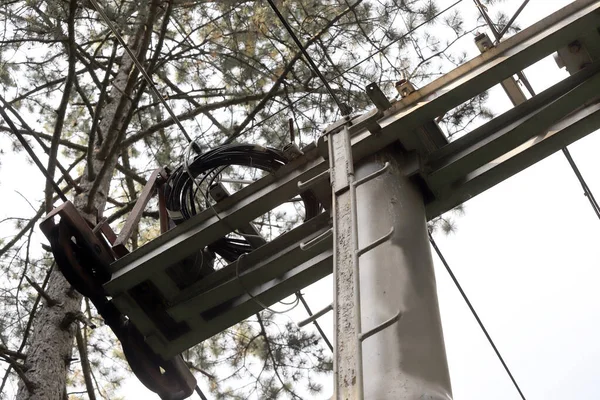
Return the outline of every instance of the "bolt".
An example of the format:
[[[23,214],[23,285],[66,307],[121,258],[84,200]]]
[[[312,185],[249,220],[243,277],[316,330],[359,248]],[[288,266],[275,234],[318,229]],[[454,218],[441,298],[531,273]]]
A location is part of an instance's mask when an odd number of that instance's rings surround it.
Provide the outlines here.
[[[581,49],[581,43],[577,40],[569,44],[568,48],[569,48],[570,53],[578,53]]]
[[[591,62],[585,62],[581,64],[579,68],[580,70],[584,69],[590,65],[591,65]]]

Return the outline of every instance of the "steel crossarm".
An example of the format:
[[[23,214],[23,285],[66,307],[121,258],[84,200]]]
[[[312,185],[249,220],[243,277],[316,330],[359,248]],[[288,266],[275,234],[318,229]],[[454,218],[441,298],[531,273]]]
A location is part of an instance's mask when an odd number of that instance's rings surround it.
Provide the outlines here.
[[[446,141],[433,121],[440,116],[581,37],[600,38],[600,0],[578,0],[502,42],[449,73],[395,102],[386,111],[376,110],[340,121],[327,128],[328,133],[345,125],[349,132],[352,157],[355,163],[397,142],[413,157],[405,157],[404,174],[415,177],[423,191],[427,217],[433,218],[489,188],[600,127],[600,107],[596,101],[600,89],[599,60],[595,61],[587,67],[451,143]],[[243,270],[236,270],[240,265],[231,265],[215,275],[181,290],[168,275],[168,269],[178,262],[306,190],[306,183],[319,178],[329,179],[328,135],[324,135],[318,142],[303,149],[303,154],[278,170],[235,193],[110,265],[112,278],[104,287],[119,309],[131,319],[153,349],[164,356],[175,354],[256,312],[260,307],[254,296],[263,304],[275,302],[315,279],[331,272],[331,245],[319,247],[313,252],[300,256],[299,246],[326,228],[322,226],[285,243],[278,239],[249,254],[242,262]],[[129,291],[147,282],[156,287],[164,303],[163,313],[173,318],[174,324],[188,323],[188,329],[173,339],[166,338],[152,318],[129,296]],[[329,186],[321,183],[319,198],[330,197]],[[244,276],[247,287],[239,286],[238,273]]]

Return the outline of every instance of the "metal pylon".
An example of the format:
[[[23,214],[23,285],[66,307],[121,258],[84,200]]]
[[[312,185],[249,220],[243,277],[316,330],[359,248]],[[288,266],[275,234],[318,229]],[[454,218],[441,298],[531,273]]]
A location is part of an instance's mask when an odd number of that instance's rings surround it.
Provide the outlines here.
[[[362,177],[357,179],[350,146],[350,133],[347,125],[330,130],[326,135],[330,168],[310,181],[298,184],[303,189],[320,180],[330,176],[332,191],[332,209],[333,228],[300,246],[304,249],[308,249],[333,235],[333,249],[334,302],[301,324],[306,324],[333,309],[335,338],[334,351],[334,380],[336,400],[361,400],[365,398],[365,376],[363,364],[363,341],[393,326],[397,327],[384,338],[375,340],[369,354],[369,377],[373,377],[372,371],[388,371],[392,379],[383,379],[384,385],[369,383],[369,398],[385,399],[390,398],[407,399],[426,398],[434,400],[451,399],[451,390],[443,341],[431,255],[427,246],[426,226],[422,199],[408,179],[391,173],[389,161],[380,164],[371,162],[367,167],[368,172],[362,171]],[[386,266],[380,266],[398,282],[397,290],[406,292],[406,299],[400,299],[397,294],[392,296],[380,295],[382,288],[380,277],[369,272],[369,294],[365,295],[371,307],[374,303],[377,310],[370,309],[370,314],[377,312],[380,318],[383,308],[388,315],[384,320],[366,331],[362,330],[360,258],[395,237],[395,226],[400,226],[400,236],[411,236],[413,228],[417,238],[407,240],[405,247],[394,244],[392,252],[404,252],[410,256],[408,260],[386,260]],[[379,177],[391,188],[382,191],[381,196],[371,193],[372,187],[362,192],[393,209],[397,193],[409,192],[406,197],[398,196],[407,203],[398,207],[416,205],[414,216],[403,211],[397,212],[373,209],[373,205],[360,205],[364,215],[375,220],[376,230],[382,230],[385,223],[390,225],[387,234],[369,239],[369,245],[359,246],[359,224],[357,188]],[[419,347],[424,345],[432,351],[424,351],[422,360],[412,358],[406,348]],[[409,328],[395,325],[400,319],[407,310]],[[410,276],[413,268],[422,269],[423,275],[417,278]],[[373,231],[372,227],[362,227],[361,236],[367,236],[364,231]],[[374,255],[373,259],[378,265],[382,255]],[[365,320],[374,320],[370,315],[365,315]],[[406,310],[401,307],[407,298]],[[377,307],[383,300],[385,307]],[[415,336],[421,343],[413,343]],[[401,219],[408,216],[406,223]]]

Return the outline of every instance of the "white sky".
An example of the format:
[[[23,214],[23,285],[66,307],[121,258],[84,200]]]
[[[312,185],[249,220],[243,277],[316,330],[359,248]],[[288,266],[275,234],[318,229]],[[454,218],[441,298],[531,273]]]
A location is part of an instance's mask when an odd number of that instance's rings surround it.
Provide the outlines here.
[[[467,202],[465,216],[456,218],[457,232],[450,235],[436,234],[436,240],[528,399],[600,399],[600,317],[600,293],[596,290],[600,277],[600,224],[562,153],[557,153]],[[434,254],[440,304],[454,398],[458,400],[510,400],[520,398],[439,260]],[[23,154],[16,156],[9,154],[2,155],[0,173],[1,215],[32,215],[25,201],[14,191],[18,190],[27,197],[39,198],[43,181],[37,170],[26,167],[25,180],[22,174],[15,174],[15,165],[23,165]],[[596,132],[569,147],[574,158],[593,192],[600,198],[600,177],[597,151],[600,147],[600,136]],[[566,75],[549,58],[526,71],[528,77],[538,92]],[[565,0],[532,0],[517,21],[522,28],[567,4]],[[331,279],[326,279],[304,291],[314,311],[332,302]],[[128,379],[121,393],[128,399],[154,398],[136,379]],[[508,109],[508,101],[502,90],[494,89],[488,105],[498,112]],[[510,16],[521,0],[509,0],[500,5]],[[330,314],[320,320],[331,339],[332,322]],[[474,4],[468,0],[460,6],[475,17]],[[297,321],[305,317],[299,310],[290,316]],[[475,55],[475,45],[471,42],[469,51]],[[450,1],[440,1],[440,8]]]

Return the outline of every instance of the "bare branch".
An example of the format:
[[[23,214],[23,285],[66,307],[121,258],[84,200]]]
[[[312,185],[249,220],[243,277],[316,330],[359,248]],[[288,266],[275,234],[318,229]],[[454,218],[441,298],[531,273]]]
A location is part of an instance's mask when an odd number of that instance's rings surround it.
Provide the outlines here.
[[[298,51],[292,59],[288,63],[285,68],[271,88],[268,93],[266,93],[260,102],[248,115],[245,119],[227,139],[224,143],[231,143],[242,133],[244,129],[265,106],[270,99],[275,95],[282,83],[297,61],[302,58],[302,51]],[[348,8],[331,20],[303,46],[305,50],[314,43],[336,23],[347,14],[356,8],[363,0],[357,0],[353,5]]]
[[[96,131],[98,134],[98,145],[101,145],[103,141],[102,133],[99,128],[99,123],[103,105],[106,100],[108,87],[110,82],[109,81],[111,70],[117,53],[118,43],[114,41],[111,55],[105,76],[103,80],[99,97],[95,108],[93,120],[89,135],[87,153],[88,180],[94,180],[95,176],[93,158],[93,153],[96,146]]]
[[[81,363],[82,370],[87,393],[90,400],[96,400],[95,392],[91,374],[91,369],[87,349],[87,344],[83,336],[82,331],[79,325],[77,326],[76,337],[77,347],[80,355]]]
[[[27,276],[25,276],[26,281],[31,285],[46,302],[46,303],[49,307],[53,307],[59,303],[54,299],[41,287]]]
[[[47,169],[50,177],[53,178],[57,162],[57,154],[64,121],[69,99],[75,78],[76,51],[75,38],[75,16],[77,8],[77,0],[71,0],[69,4],[68,31],[69,46],[68,47],[68,71],[62,98],[58,109],[54,128],[53,137],[51,142]],[[47,213],[52,210],[52,202],[53,188],[51,180],[47,178],[45,191],[46,209]]]
[[[26,355],[18,351],[10,350],[5,346],[1,344],[0,345],[0,353],[3,354],[7,355],[13,358],[18,359],[24,360],[26,357]]]

